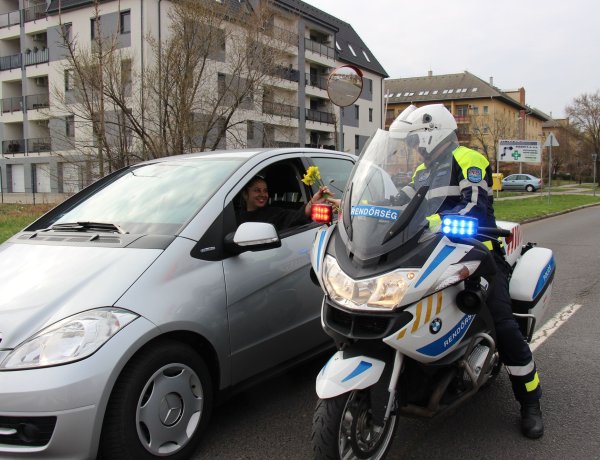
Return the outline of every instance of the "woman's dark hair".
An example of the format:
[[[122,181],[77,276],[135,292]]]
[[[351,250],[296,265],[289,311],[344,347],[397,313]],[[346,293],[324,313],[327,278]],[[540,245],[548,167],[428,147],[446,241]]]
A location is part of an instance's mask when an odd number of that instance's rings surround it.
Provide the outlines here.
[[[248,192],[251,187],[255,184],[260,181],[262,181],[266,183],[266,179],[262,176],[260,175],[256,175],[244,186],[243,191]]]

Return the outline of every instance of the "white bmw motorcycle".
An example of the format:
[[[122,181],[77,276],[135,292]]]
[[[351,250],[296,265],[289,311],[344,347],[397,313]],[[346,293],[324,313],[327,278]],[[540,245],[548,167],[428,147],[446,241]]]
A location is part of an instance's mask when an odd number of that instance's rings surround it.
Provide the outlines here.
[[[321,370],[315,383],[319,400],[313,418],[313,447],[317,460],[383,459],[390,448],[398,419],[402,415],[433,417],[455,407],[473,395],[500,371],[493,321],[485,305],[487,292],[494,281],[496,267],[485,241],[500,239],[512,270],[510,290],[515,314],[525,337],[530,341],[537,321],[543,314],[549,302],[555,267],[552,251],[529,243],[523,245],[520,226],[516,223],[498,222],[499,228],[478,228],[476,220],[457,216],[445,216],[439,229],[430,231],[425,217],[436,213],[443,198],[436,198],[427,192],[443,185],[450,175],[434,169],[428,180],[404,194],[420,158],[385,131],[379,129],[364,150],[346,187],[340,218],[335,225],[325,226],[317,233],[311,255],[312,269],[325,294],[322,307],[322,327],[334,339],[338,350]]]

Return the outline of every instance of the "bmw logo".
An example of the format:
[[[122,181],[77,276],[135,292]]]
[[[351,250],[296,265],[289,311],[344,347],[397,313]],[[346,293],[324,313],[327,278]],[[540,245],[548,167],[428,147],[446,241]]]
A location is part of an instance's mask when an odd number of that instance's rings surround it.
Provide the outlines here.
[[[431,322],[429,328],[429,329],[432,334],[436,334],[441,330],[442,326],[442,320],[439,318],[434,318]]]

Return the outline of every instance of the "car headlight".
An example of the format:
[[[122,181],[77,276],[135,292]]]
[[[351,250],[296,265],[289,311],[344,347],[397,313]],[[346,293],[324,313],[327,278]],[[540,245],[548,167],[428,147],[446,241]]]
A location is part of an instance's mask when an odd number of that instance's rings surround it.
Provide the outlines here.
[[[13,350],[0,365],[0,370],[23,369],[45,367],[76,361],[90,356],[121,329],[139,316],[127,310],[116,308],[101,308],[80,313],[60,321],[44,329]]]
[[[343,272],[334,258],[330,256],[326,256],[324,261],[323,272],[324,285],[331,299],[344,306],[354,309],[371,309],[391,310],[398,306],[409,287],[415,275],[414,271],[406,270],[398,270],[379,276],[367,279],[359,280],[352,279]]]

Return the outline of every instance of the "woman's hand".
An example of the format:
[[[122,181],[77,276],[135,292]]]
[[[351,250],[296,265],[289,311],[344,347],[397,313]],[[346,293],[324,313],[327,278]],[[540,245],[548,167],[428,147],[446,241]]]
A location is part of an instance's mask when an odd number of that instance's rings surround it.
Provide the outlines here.
[[[311,214],[311,209],[313,204],[322,203],[327,202],[332,199],[331,197],[332,193],[327,186],[321,186],[316,194],[310,200],[305,207],[305,215],[310,218]]]
[[[328,198],[332,196],[333,195],[332,193],[327,186],[321,186],[318,192],[314,195],[310,201],[311,204],[322,203],[328,200]]]

